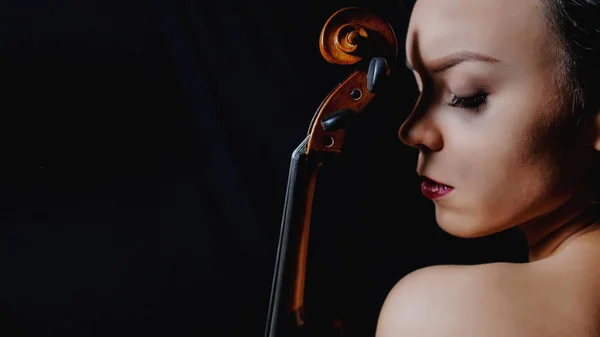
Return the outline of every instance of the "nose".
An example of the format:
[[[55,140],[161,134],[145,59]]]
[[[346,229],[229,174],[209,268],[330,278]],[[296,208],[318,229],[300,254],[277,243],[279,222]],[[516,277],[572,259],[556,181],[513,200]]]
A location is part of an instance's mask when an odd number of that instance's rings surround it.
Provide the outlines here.
[[[420,150],[439,151],[443,148],[443,139],[439,128],[435,121],[433,114],[426,108],[426,104],[422,104],[422,97],[420,97],[410,115],[399,128],[398,133],[399,139],[406,145],[417,148]]]

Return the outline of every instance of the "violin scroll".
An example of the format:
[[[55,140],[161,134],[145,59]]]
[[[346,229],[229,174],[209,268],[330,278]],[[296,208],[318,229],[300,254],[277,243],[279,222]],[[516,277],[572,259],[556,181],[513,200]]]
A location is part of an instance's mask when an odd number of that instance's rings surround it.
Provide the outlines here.
[[[354,64],[364,59],[369,59],[376,56],[395,59],[397,56],[397,40],[394,32],[387,22],[378,16],[374,14],[355,7],[349,7],[337,11],[329,18],[322,29],[319,42],[321,54],[327,62],[335,64],[346,65]]]
[[[357,70],[335,88],[325,99],[315,115],[309,134],[307,153],[322,153],[339,154],[343,146],[347,130],[357,115],[361,113],[372,100],[377,92],[384,86],[393,70],[398,52],[398,43],[393,28],[380,17],[368,11],[355,7],[349,7],[337,11],[326,22],[321,32],[320,39],[320,51],[325,60],[333,64],[348,65],[358,63]]]

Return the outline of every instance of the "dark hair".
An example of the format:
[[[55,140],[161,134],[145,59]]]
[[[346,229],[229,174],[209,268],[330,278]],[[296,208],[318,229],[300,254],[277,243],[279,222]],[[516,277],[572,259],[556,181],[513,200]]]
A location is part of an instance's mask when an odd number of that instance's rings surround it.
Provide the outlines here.
[[[558,41],[562,45],[560,58],[562,65],[562,92],[567,103],[572,105],[572,112],[578,126],[584,130],[592,124],[593,119],[600,110],[600,0],[541,0],[545,10],[545,18]],[[587,175],[587,181],[591,187],[590,191],[592,200],[600,200],[600,194],[597,187],[600,186],[600,177],[597,173],[600,168],[600,156],[592,160],[592,165]]]
[[[541,0],[546,10],[546,18],[555,36],[562,45],[563,82],[566,86],[566,95],[570,95],[570,102],[573,106],[573,110],[587,123],[587,117],[592,117],[600,108],[600,58],[600,0]]]

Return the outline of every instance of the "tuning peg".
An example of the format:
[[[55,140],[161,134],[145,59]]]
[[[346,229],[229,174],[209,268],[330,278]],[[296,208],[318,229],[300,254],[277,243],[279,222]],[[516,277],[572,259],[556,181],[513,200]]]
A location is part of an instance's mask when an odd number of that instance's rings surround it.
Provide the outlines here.
[[[389,73],[388,65],[386,59],[382,57],[374,57],[370,62],[367,75],[367,88],[369,92],[374,93],[380,88],[385,81]]]
[[[321,125],[326,132],[330,132],[345,128],[349,123],[355,116],[355,112],[351,109],[343,109],[341,110],[335,111],[331,113],[324,117],[321,121]]]

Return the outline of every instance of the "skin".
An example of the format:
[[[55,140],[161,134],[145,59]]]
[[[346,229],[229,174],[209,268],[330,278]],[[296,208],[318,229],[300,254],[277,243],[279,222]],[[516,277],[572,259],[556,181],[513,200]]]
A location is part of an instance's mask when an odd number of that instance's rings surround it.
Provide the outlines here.
[[[600,274],[595,271],[600,263],[600,232],[596,223],[600,216],[599,205],[593,203],[588,177],[600,150],[600,124],[598,116],[584,130],[570,109],[572,105],[565,90],[559,43],[549,31],[541,0],[419,0],[414,7],[407,36],[406,48],[407,62],[413,70],[421,95],[414,109],[399,130],[399,137],[406,144],[418,149],[417,173],[455,188],[451,193],[434,202],[437,222],[442,229],[453,235],[468,238],[480,237],[515,227],[522,229],[529,245],[530,262],[525,264],[498,263],[475,266],[438,266],[426,268],[407,275],[392,289],[382,309],[377,329],[377,337],[399,336],[597,336],[600,311]],[[450,106],[454,96],[469,97],[476,95],[486,98],[484,104],[475,107]]]

